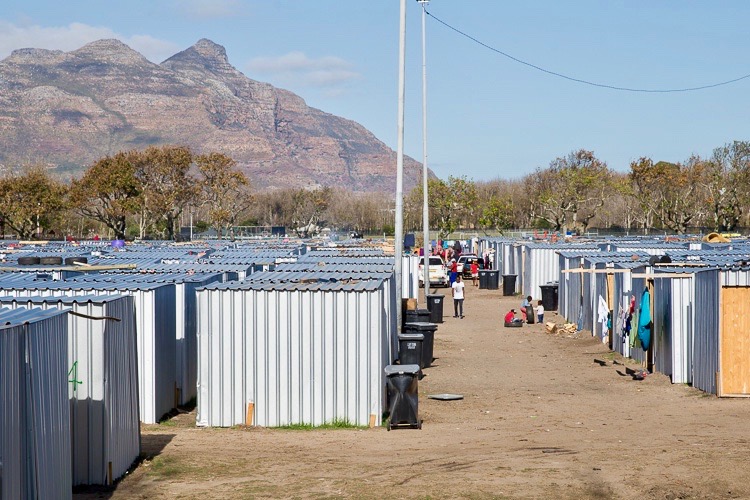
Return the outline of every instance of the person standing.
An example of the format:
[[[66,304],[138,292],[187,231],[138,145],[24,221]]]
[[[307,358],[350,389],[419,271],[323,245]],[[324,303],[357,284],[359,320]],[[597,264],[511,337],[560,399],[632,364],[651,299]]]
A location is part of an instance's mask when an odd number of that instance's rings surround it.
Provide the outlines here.
[[[475,287],[478,286],[479,267],[477,261],[478,260],[472,260],[470,267],[470,268],[473,284]]]
[[[462,280],[461,275],[457,275],[455,281],[452,285],[452,294],[454,301],[454,317],[460,317],[462,320],[464,317],[463,311],[464,293],[464,284]]]
[[[543,301],[538,299],[538,303],[536,308],[537,320],[539,324],[543,323],[545,309],[544,311]]]
[[[453,284],[456,280],[458,273],[457,267],[457,263],[455,259],[450,260],[450,275],[449,275],[451,287]]]

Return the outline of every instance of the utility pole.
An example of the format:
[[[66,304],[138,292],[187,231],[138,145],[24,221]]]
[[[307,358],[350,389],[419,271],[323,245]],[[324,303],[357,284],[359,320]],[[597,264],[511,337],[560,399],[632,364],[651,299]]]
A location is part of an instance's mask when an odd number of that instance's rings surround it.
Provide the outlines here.
[[[422,85],[423,125],[423,241],[423,270],[425,307],[427,307],[430,281],[429,271],[430,267],[430,255],[431,251],[430,247],[429,226],[428,191],[428,161],[427,138],[427,83],[426,60],[426,7],[430,0],[416,0],[421,4],[422,10]]]
[[[405,97],[405,49],[406,27],[406,0],[400,0],[399,66],[398,101],[397,161],[396,195],[395,204],[395,229],[394,233],[396,293],[398,298],[397,309],[397,332],[401,332],[402,304],[402,275],[403,233],[403,174]]]

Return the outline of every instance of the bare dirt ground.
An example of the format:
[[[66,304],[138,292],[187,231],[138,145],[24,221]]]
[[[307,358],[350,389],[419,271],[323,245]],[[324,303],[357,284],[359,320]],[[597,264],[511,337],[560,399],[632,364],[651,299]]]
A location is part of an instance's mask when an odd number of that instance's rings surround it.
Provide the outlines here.
[[[617,373],[638,365],[610,353],[607,347],[583,332],[573,336],[547,334],[542,325],[526,325],[518,329],[501,327],[504,313],[521,304],[519,297],[502,297],[499,290],[480,290],[467,285],[466,319],[454,319],[448,309],[436,335],[434,364],[419,383],[419,409],[423,430],[350,429],[309,431],[250,428],[195,429],[195,412],[185,413],[159,425],[143,427],[143,462],[112,490],[78,494],[77,498],[399,498],[621,498],[625,499],[750,498],[750,399],[719,399],[683,385],[672,385],[667,377],[653,373],[640,382]],[[463,393],[464,400],[443,403],[426,397],[438,393]],[[545,320],[562,320],[547,312]],[[607,360],[605,367],[593,359]]]

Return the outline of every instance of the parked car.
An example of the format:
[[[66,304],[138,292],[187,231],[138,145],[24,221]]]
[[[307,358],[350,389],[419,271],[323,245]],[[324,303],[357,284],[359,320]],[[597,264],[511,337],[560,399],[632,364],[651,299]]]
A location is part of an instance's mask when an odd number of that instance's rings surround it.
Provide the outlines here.
[[[442,258],[439,256],[429,256],[429,286],[448,286],[449,282],[449,277],[446,271],[445,265]],[[420,287],[424,287],[424,257],[421,257],[418,269],[419,285]]]
[[[484,268],[484,261],[476,255],[472,254],[467,254],[460,256],[457,262],[457,271],[462,274],[463,278],[471,278],[471,262],[477,262],[480,270]]]

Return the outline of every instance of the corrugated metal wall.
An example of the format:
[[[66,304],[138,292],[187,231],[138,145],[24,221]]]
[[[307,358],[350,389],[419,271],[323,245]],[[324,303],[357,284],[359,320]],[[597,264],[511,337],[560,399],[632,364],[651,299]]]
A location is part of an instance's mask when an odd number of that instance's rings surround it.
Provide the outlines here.
[[[717,394],[716,375],[719,368],[719,322],[720,306],[719,301],[720,279],[719,270],[708,270],[695,273],[694,289],[696,309],[694,315],[693,374],[692,386],[712,394]]]
[[[35,295],[56,296],[107,295],[114,293],[132,295],[134,299],[137,337],[138,363],[139,406],[141,423],[154,424],[175,406],[175,343],[175,288],[173,284],[133,283],[126,286],[91,282],[67,284],[49,283],[38,288],[31,287],[19,288],[0,288],[0,293],[20,297],[26,297]]]
[[[203,289],[198,292],[198,350],[199,360],[197,425],[202,426],[233,426],[247,423],[248,403],[253,403],[252,424],[260,426],[278,426],[301,423],[319,425],[336,420],[346,420],[355,425],[368,425],[372,414],[378,426],[384,406],[384,368],[389,362],[390,324],[385,315],[383,282],[352,286],[331,284],[326,288],[307,287],[301,284],[277,285],[260,285],[250,289]]]
[[[3,308],[0,314],[0,346],[0,459],[3,465],[1,486],[2,499],[38,498],[43,499],[63,499],[72,497],[70,422],[68,397],[67,336],[67,312],[23,308],[15,310]]]
[[[67,365],[70,371],[69,386],[73,479],[73,485],[106,485],[122,476],[140,455],[140,429],[138,415],[136,340],[133,297],[111,296],[0,298],[0,303],[7,307],[38,307],[42,309],[68,309],[75,314],[68,314],[68,344]],[[108,476],[110,462],[112,466],[112,477]]]
[[[673,383],[692,383],[692,376],[693,354],[692,350],[693,340],[693,282],[693,278],[662,278],[654,280],[654,354],[655,370],[670,376]]]

